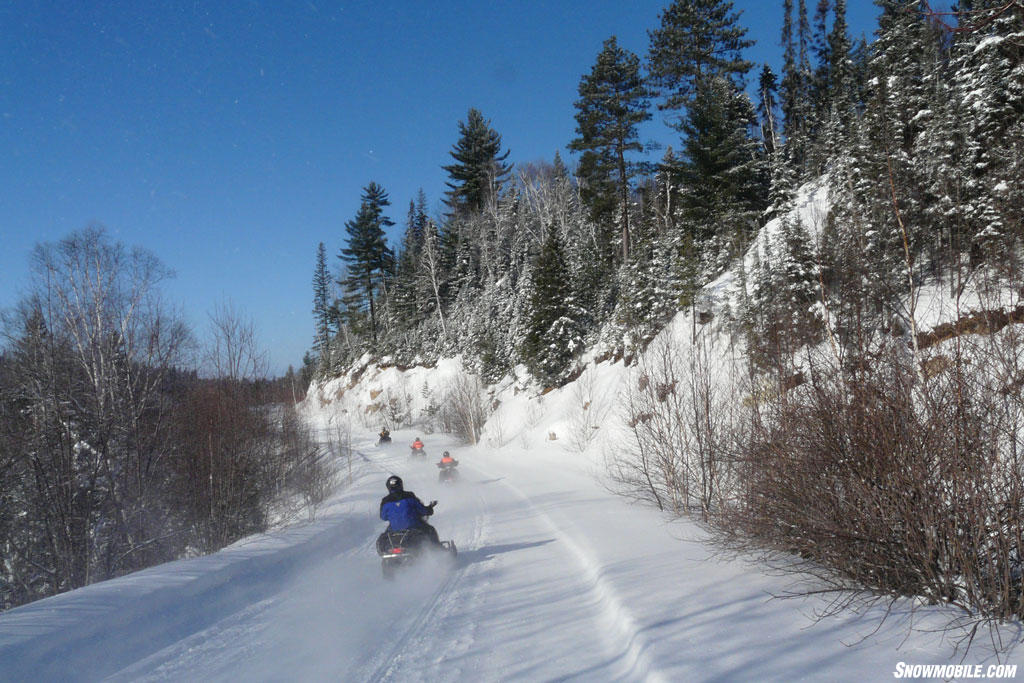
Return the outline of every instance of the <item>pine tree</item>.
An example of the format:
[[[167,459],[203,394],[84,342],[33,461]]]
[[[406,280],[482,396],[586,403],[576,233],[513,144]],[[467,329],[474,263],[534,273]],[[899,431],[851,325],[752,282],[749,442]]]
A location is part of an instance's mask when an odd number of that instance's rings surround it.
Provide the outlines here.
[[[835,0],[833,11],[834,15],[832,28],[828,36],[829,77],[828,86],[828,96],[833,108],[838,108],[845,116],[849,111],[852,105],[853,89],[853,77],[850,53],[852,48],[846,20],[846,0]]]
[[[552,174],[556,181],[567,180],[569,177],[569,172],[562,159],[558,151],[556,149],[552,163]]]
[[[659,88],[664,100],[660,108],[664,110],[675,111],[689,106],[697,96],[700,84],[715,76],[725,77],[739,87],[752,64],[741,57],[742,50],[753,45],[753,41],[745,39],[746,29],[739,25],[740,12],[733,13],[733,2],[726,0],[676,0],[660,14],[660,28],[650,32],[649,71],[651,82]]]
[[[345,223],[349,246],[340,252],[339,258],[346,263],[347,273],[339,282],[347,292],[343,300],[346,305],[350,323],[355,322],[358,313],[368,309],[372,342],[377,342],[378,320],[376,308],[377,292],[387,293],[387,281],[393,271],[394,255],[386,243],[384,229],[395,224],[384,215],[384,209],[391,204],[384,188],[371,181],[364,190],[360,207],[355,218]]]
[[[555,224],[550,224],[547,230],[547,236],[535,260],[530,281],[528,312],[525,336],[520,347],[520,355],[533,376],[545,383],[554,384],[563,378],[574,357],[582,351],[582,336],[573,317],[574,306],[569,293],[568,272]]]
[[[590,73],[581,79],[578,90],[580,98],[575,102],[578,137],[569,144],[569,149],[591,153],[586,168],[587,176],[582,176],[590,187],[614,189],[619,199],[620,219],[622,230],[621,254],[623,259],[628,257],[630,241],[629,210],[630,180],[636,173],[636,165],[626,159],[628,152],[642,151],[643,147],[638,138],[637,125],[652,118],[647,108],[649,93],[640,74],[639,57],[617,45],[616,38],[613,36],[606,41]]]
[[[938,94],[930,90],[944,81],[937,35],[919,13],[908,11],[907,5],[899,0],[880,0],[881,13],[876,43],[872,47],[869,65],[870,77],[865,111],[857,123],[856,134],[846,156],[845,182],[840,186],[840,193],[847,193],[835,215],[852,234],[863,233],[858,239],[868,270],[866,292],[876,308],[899,310],[899,302],[907,290],[908,267],[925,265],[916,256],[930,239],[925,215],[933,200],[928,193],[921,153],[928,141],[922,136],[938,102]]]
[[[831,5],[831,0],[819,0],[815,9],[811,47],[815,62],[815,67],[810,84],[810,94],[812,106],[812,111],[818,113],[818,121],[822,118],[821,112],[828,110],[828,94],[829,73],[832,63],[828,38],[828,16]]]
[[[860,103],[858,97],[859,93],[852,53],[852,46],[846,21],[846,0],[835,0],[833,10],[833,25],[827,38],[828,44],[828,78],[826,93],[828,108],[828,118],[822,129],[824,154],[825,159],[835,158],[843,147],[851,132],[851,127]]]
[[[953,74],[953,92],[949,100],[959,104],[956,125],[961,132],[963,142],[962,155],[953,171],[962,181],[962,190],[955,213],[956,223],[962,223],[963,240],[971,239],[975,257],[999,255],[1000,260],[1010,256],[1024,237],[1021,217],[1024,204],[1021,161],[1024,150],[1024,43],[1021,39],[1024,11],[1019,3],[1008,3],[991,0],[975,0],[954,45]]]
[[[716,270],[724,265],[721,261],[742,244],[766,202],[767,176],[757,142],[749,135],[757,124],[754,108],[742,93],[745,75],[753,65],[741,57],[741,50],[754,44],[745,38],[746,29],[739,25],[739,12],[733,12],[733,3],[723,0],[676,0],[661,14],[661,26],[650,34],[649,69],[651,82],[658,86],[664,99],[659,108],[672,111],[685,108],[686,112],[672,124],[683,134],[683,163],[679,172],[682,182],[680,202],[683,218],[691,240],[701,250],[711,248],[710,256]],[[708,241],[716,235],[715,246]]]
[[[313,280],[314,301],[313,314],[316,327],[314,343],[314,349],[319,360],[319,367],[322,372],[330,366],[330,352],[329,354],[332,320],[329,297],[330,278],[327,268],[327,262],[326,249],[324,243],[320,242],[317,250],[316,263]]]
[[[781,104],[783,115],[782,131],[785,139],[786,155],[794,169],[804,170],[809,139],[810,115],[810,93],[811,69],[808,55],[809,39],[809,27],[806,8],[806,0],[799,0],[796,16],[797,22],[796,38],[793,37],[792,0],[785,0],[782,40],[784,51],[783,77],[781,87]]]
[[[741,286],[738,299],[740,327],[747,339],[747,354],[755,367],[787,376],[792,372],[792,358],[798,349],[817,340],[822,328],[815,304],[818,298],[818,284],[817,265],[809,235],[800,222],[787,214],[780,218],[776,231],[764,235],[753,252],[753,267],[748,271],[741,265],[738,273]]]
[[[802,93],[804,98],[809,97],[810,85],[812,74],[809,52],[811,45],[811,35],[806,3],[806,0],[798,0],[797,20],[798,70],[801,74],[801,80],[803,88]],[[805,106],[809,105],[808,101]]]
[[[456,163],[443,167],[452,180],[446,184],[449,189],[445,202],[456,215],[468,212],[481,212],[492,199],[496,199],[501,187],[510,174],[512,165],[505,162],[511,151],[501,152],[501,137],[477,109],[470,108],[465,122],[458,123],[460,137],[450,153]]]
[[[793,33],[793,0],[784,0],[783,7],[784,14],[781,41],[783,48],[783,60],[781,90],[782,132],[787,139],[792,137],[797,126],[798,106],[802,97],[800,83],[800,74],[797,68],[796,55],[796,49]]]
[[[685,191],[682,200],[682,210],[688,229],[698,244],[716,235],[721,246],[728,246],[734,251],[742,247],[766,205],[767,183],[766,171],[758,143],[750,134],[756,119],[753,107],[747,97],[728,79],[717,77],[701,83],[682,129],[685,136],[684,157],[681,174]]]
[[[780,312],[775,316],[789,342],[790,348],[795,349],[810,343],[817,339],[821,329],[821,322],[815,311],[815,305],[819,297],[819,285],[818,268],[810,236],[800,220],[787,215],[782,218],[781,231],[783,249],[778,266],[779,298]]]
[[[768,204],[764,214],[764,219],[769,220],[788,211],[791,207],[797,188],[796,174],[793,163],[788,156],[789,147],[779,147],[767,159],[770,177],[767,200]]]
[[[767,202],[764,218],[769,220],[780,213],[786,211],[796,189],[792,163],[790,158],[793,145],[783,145],[780,136],[780,131],[774,114],[776,106],[775,95],[776,78],[769,66],[765,64],[759,81],[761,134],[769,179]],[[787,52],[792,53],[791,25],[787,31],[784,27],[784,36],[788,36]],[[789,15],[792,3],[787,0],[787,22],[791,22]],[[783,92],[784,97],[790,97],[793,93]],[[788,67],[792,78],[793,64]]]

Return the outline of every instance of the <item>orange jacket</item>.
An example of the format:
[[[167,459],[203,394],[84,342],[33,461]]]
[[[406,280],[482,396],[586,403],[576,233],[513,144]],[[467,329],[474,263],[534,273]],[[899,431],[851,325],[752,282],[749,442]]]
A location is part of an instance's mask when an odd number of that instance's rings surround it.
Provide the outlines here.
[[[421,441],[417,440],[412,443],[412,448],[417,449],[421,449],[423,448],[423,444]]]

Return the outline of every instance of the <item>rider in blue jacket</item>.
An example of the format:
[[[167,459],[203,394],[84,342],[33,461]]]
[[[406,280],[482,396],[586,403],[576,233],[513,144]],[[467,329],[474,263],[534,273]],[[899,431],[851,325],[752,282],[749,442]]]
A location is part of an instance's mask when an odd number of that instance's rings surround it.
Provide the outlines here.
[[[380,505],[380,518],[389,523],[388,531],[398,531],[415,528],[423,531],[434,544],[441,545],[436,529],[425,521],[424,517],[432,515],[438,501],[433,501],[428,505],[424,505],[413,492],[404,490],[401,478],[393,474],[386,483],[389,494],[382,499]]]

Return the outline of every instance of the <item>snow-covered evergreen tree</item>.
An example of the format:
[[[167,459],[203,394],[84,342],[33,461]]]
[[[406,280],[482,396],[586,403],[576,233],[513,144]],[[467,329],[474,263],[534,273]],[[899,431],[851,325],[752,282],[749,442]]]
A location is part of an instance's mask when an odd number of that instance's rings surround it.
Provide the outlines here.
[[[759,142],[751,135],[757,119],[748,97],[737,89],[729,79],[715,77],[698,83],[695,98],[681,127],[684,134],[683,161],[680,172],[684,192],[680,204],[684,227],[700,247],[711,248],[712,255],[739,254],[757,225],[766,203],[767,185],[767,171]]]
[[[546,238],[536,258],[529,282],[529,310],[525,334],[520,347],[521,358],[534,377],[546,384],[555,384],[564,378],[572,361],[583,349],[583,337],[575,318],[578,314],[576,304],[572,298],[568,278],[569,273],[565,261],[556,227],[552,224],[548,228]]]
[[[953,46],[951,103],[960,104],[954,110],[957,126],[962,132],[962,152],[955,173],[962,181],[962,191],[958,200],[951,201],[956,223],[962,224],[973,249],[980,254],[1010,254],[1006,247],[1019,243],[1021,236],[1021,142],[1024,129],[1024,11],[1018,3],[979,0],[971,4],[971,12],[961,17],[961,29]],[[936,169],[935,180],[941,184],[940,169]],[[958,144],[953,135],[952,145]]]
[[[315,325],[314,350],[318,359],[318,365],[321,372],[330,367],[330,342],[332,335],[332,329],[333,317],[331,312],[330,277],[327,268],[327,260],[325,244],[321,241],[318,246],[313,281],[314,302],[313,311]]]

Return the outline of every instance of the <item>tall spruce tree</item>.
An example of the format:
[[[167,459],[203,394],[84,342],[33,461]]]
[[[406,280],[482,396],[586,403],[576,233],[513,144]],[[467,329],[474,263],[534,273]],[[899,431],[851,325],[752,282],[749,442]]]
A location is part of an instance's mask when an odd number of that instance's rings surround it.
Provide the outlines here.
[[[827,39],[828,45],[829,69],[828,93],[833,109],[838,109],[844,118],[851,113],[853,94],[854,96],[853,69],[851,58],[852,43],[849,36],[846,18],[846,0],[835,0],[833,8],[833,24]]]
[[[932,224],[925,219],[925,213],[934,200],[927,192],[921,153],[927,141],[923,135],[940,98],[931,89],[946,80],[941,75],[943,59],[939,52],[939,37],[919,13],[909,11],[906,4],[897,0],[880,0],[882,11],[869,65],[871,78],[866,109],[858,123],[858,135],[847,156],[850,167],[852,198],[836,213],[841,216],[852,206],[856,212],[847,219],[869,225],[870,231],[863,240],[865,257],[872,271],[869,290],[875,302],[894,307],[907,288],[908,249],[915,266],[923,265],[923,261],[914,257],[930,238],[925,227]]]
[[[796,12],[796,37],[793,36],[792,0],[786,0],[782,39],[784,50],[784,59],[781,89],[783,120],[782,128],[785,140],[786,156],[793,168],[803,174],[807,155],[811,112],[810,89],[812,75],[808,51],[810,39],[806,0],[798,0]]]
[[[637,125],[651,118],[648,98],[650,94],[640,74],[639,58],[634,54],[618,46],[615,35],[604,42],[603,48],[589,75],[583,76],[578,87],[579,99],[575,102],[578,137],[570,143],[569,148],[589,156],[582,168],[586,173],[585,198],[594,203],[596,194],[591,188],[613,189],[619,200],[621,235],[621,254],[624,261],[628,257],[630,240],[629,212],[630,180],[636,173],[637,165],[626,158],[628,153],[642,151],[643,147],[638,138]]]
[[[739,87],[752,64],[742,58],[741,51],[754,43],[746,38],[746,29],[739,25],[740,12],[733,12],[733,2],[726,0],[676,0],[660,14],[660,28],[649,32],[650,45],[648,61],[650,82],[658,87],[664,99],[660,109],[674,111],[688,107],[698,94],[699,84],[714,76],[723,76]]]
[[[343,300],[347,307],[351,323],[355,314],[368,310],[372,342],[377,342],[378,322],[376,299],[379,292],[387,292],[387,279],[393,271],[394,257],[392,250],[387,246],[384,229],[395,224],[384,213],[384,209],[391,204],[389,198],[383,187],[371,181],[364,190],[360,207],[355,218],[345,223],[348,247],[340,251],[339,257],[346,265],[346,275],[339,281],[346,293]]]
[[[828,17],[831,6],[831,0],[818,0],[814,14],[811,50],[814,56],[815,66],[811,83],[811,96],[815,112],[827,108],[829,73],[831,61],[828,37]]]
[[[781,38],[781,43],[783,47],[783,60],[780,102],[782,113],[782,133],[787,138],[791,137],[797,121],[798,105],[801,97],[800,76],[797,66],[796,55],[796,48],[793,32],[793,0],[784,0],[783,7],[783,24]]]
[[[458,122],[459,139],[450,153],[455,163],[442,167],[452,179],[446,184],[449,189],[445,201],[455,215],[482,211],[490,200],[496,197],[511,172],[512,164],[505,162],[511,151],[502,152],[501,136],[491,126],[490,122],[476,108],[470,108],[465,122]]]
[[[720,248],[728,246],[732,252],[742,247],[766,205],[767,181],[765,164],[758,142],[750,134],[756,123],[756,116],[750,100],[726,77],[713,77],[698,85],[697,94],[682,127],[685,138],[681,171],[684,188],[682,207],[685,224],[697,243],[706,242],[714,236],[718,239],[719,256],[724,256]]]
[[[520,347],[520,355],[532,375],[546,384],[556,384],[562,379],[572,360],[582,349],[582,337],[573,316],[574,304],[568,279],[568,271],[556,227],[553,223],[548,226],[546,238],[535,260],[530,281],[528,312],[525,335]]]
[[[952,101],[959,103],[956,119],[948,128],[961,130],[964,143],[958,164],[950,170],[962,179],[962,192],[953,214],[962,225],[962,235],[971,240],[975,255],[1018,261],[1014,257],[1024,238],[1021,216],[1024,211],[1024,95],[1024,42],[1021,38],[1024,21],[1024,9],[1019,2],[1010,3],[993,0],[975,0],[971,4],[971,13],[961,27],[954,45]],[[941,137],[949,140],[948,132]]]
[[[809,108],[805,123],[807,150],[803,157],[811,174],[820,174],[827,162],[838,155],[853,122],[859,95],[852,58],[852,44],[848,34],[845,0],[820,0],[815,12],[812,50],[815,56],[816,66],[808,85]],[[832,16],[831,29],[829,25],[830,12]]]
[[[733,3],[726,0],[677,0],[661,13],[659,29],[650,32],[649,67],[650,81],[658,87],[663,99],[661,110],[686,110],[672,124],[683,136],[681,207],[685,225],[698,249],[708,249],[711,235],[719,238],[711,256],[717,270],[723,265],[721,260],[742,242],[764,205],[767,191],[767,178],[757,142],[751,135],[756,123],[756,116],[748,98],[742,94],[746,74],[753,65],[742,58],[741,51],[754,43],[746,38],[746,29],[739,24],[740,12],[733,12]]]
[[[330,355],[329,350],[332,320],[330,300],[330,278],[327,268],[327,258],[325,244],[321,241],[318,245],[313,281],[314,301],[313,312],[316,329],[315,330],[314,348],[318,359],[321,372],[330,366]]]

